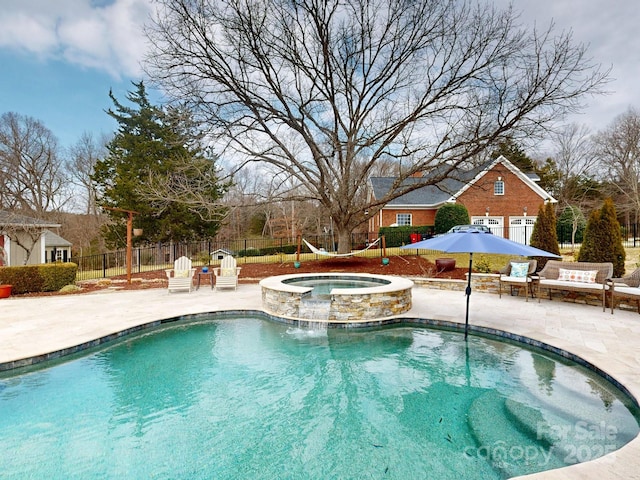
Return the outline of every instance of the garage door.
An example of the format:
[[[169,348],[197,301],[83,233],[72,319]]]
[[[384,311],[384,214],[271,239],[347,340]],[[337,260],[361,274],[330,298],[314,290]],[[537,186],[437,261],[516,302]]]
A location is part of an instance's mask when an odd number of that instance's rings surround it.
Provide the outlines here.
[[[510,225],[509,232],[509,238],[514,241],[524,244],[529,245],[532,231],[537,217],[510,217],[509,221]]]
[[[478,216],[479,217],[472,217],[471,223],[477,225],[485,225],[490,228],[491,231],[494,235],[502,237],[504,236],[504,221],[503,217],[498,217],[486,216],[482,217]]]

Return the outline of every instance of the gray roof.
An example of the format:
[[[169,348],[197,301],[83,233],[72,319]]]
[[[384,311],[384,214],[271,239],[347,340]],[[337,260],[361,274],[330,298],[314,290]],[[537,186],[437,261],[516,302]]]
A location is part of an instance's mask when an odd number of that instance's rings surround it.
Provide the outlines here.
[[[28,226],[30,227],[35,226],[46,228],[52,228],[59,227],[62,225],[44,220],[26,216],[21,214],[0,210],[0,226],[11,226],[15,227]]]
[[[44,230],[45,247],[68,247],[72,246],[72,243],[53,232],[49,230]]]
[[[388,206],[438,206],[446,202],[471,180],[481,171],[486,168],[486,164],[466,171],[457,171],[454,178],[447,178],[441,181],[436,184],[423,186],[392,200],[387,203]],[[383,198],[391,189],[396,177],[371,177],[370,181],[374,197],[377,199]],[[407,186],[413,184],[423,183],[429,179],[428,175],[421,177],[411,177],[404,180],[402,185]]]

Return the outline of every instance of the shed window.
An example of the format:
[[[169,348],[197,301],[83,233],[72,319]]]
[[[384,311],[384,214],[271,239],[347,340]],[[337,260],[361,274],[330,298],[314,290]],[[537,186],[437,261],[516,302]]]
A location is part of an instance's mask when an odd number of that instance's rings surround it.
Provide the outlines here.
[[[500,180],[499,180],[494,183],[494,195],[504,195],[504,181]]]

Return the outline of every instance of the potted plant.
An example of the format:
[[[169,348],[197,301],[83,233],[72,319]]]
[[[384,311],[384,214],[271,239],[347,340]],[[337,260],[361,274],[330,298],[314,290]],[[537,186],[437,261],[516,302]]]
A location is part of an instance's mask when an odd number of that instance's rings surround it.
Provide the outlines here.
[[[0,286],[0,298],[6,298],[10,296],[11,294],[12,289],[12,285],[4,284]]]

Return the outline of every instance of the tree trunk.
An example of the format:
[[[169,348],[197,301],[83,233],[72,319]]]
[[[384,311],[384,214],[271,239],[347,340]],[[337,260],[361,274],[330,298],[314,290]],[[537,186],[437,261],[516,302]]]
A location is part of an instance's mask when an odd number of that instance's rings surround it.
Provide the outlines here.
[[[351,246],[351,229],[346,228],[342,227],[336,227],[336,230],[338,242],[338,253],[343,254],[350,253],[352,249]]]

